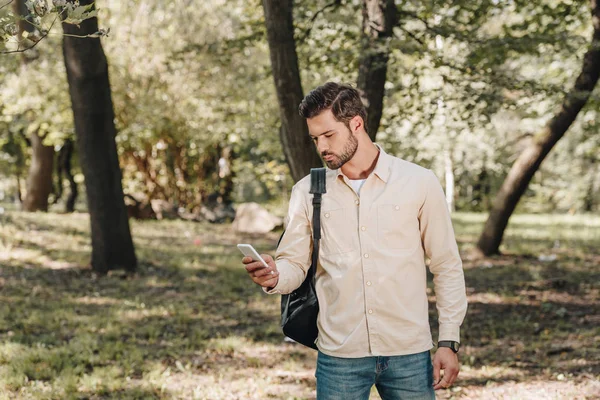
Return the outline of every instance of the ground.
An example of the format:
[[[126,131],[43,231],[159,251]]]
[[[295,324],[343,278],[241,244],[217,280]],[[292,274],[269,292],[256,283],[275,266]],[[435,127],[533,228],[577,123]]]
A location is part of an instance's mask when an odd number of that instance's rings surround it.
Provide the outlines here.
[[[235,243],[250,242],[262,252],[272,252],[279,233],[257,236],[237,236],[228,225],[212,225],[181,221],[131,221],[140,270],[131,277],[118,272],[99,278],[87,266],[91,249],[88,233],[88,215],[81,213],[69,215],[7,211],[0,215],[0,399],[315,399],[314,376],[315,352],[284,341],[279,328],[279,297],[266,295],[245,275]],[[462,330],[461,373],[455,387],[438,393],[438,399],[597,399],[600,392],[600,216],[519,215],[512,217],[502,249],[505,255],[481,260],[470,256],[484,220],[483,214],[456,213],[453,217],[465,269],[469,308]],[[435,337],[435,297],[430,289],[430,314]]]

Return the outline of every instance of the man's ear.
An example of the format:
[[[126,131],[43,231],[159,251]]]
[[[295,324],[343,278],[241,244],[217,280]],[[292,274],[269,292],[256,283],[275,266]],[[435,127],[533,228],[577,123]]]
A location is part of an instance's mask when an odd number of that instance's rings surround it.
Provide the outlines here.
[[[357,115],[350,120],[350,126],[352,133],[356,133],[359,128],[365,126],[362,124],[364,124],[362,119],[361,117]]]

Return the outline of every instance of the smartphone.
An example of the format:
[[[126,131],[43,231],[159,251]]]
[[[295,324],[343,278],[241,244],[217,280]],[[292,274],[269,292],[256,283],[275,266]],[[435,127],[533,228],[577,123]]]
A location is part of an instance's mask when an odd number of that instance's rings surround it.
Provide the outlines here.
[[[267,269],[269,266],[264,260],[254,248],[252,245],[248,244],[238,244],[237,246],[240,251],[246,256],[250,257],[255,261],[260,261]]]

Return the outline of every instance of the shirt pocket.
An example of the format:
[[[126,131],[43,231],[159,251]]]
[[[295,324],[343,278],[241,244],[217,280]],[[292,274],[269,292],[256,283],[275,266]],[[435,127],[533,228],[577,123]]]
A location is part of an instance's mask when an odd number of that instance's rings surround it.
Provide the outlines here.
[[[377,207],[378,239],[378,244],[386,249],[403,250],[412,250],[421,242],[417,212],[412,203],[397,203],[395,204],[382,204]]]
[[[341,208],[328,210],[323,210],[321,214],[321,230],[322,236],[320,242],[320,251],[322,255],[340,254],[352,251],[353,247],[353,240],[352,231],[348,226],[347,210]]]

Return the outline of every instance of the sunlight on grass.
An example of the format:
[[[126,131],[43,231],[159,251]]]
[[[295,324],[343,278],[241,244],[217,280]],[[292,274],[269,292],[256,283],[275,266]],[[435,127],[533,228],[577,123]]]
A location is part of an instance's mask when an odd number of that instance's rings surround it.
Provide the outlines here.
[[[182,221],[131,221],[140,271],[129,277],[117,272],[98,279],[87,267],[90,252],[87,215],[30,214],[10,211],[0,218],[0,398],[47,399],[267,399],[314,399],[315,352],[284,341],[279,326],[279,297],[266,295],[246,277],[235,243],[252,242],[260,252],[272,252],[279,233],[262,236],[236,235],[229,225],[212,225]],[[437,397],[496,398],[488,390],[514,386],[525,392],[537,393],[536,381],[559,382],[557,399],[576,388],[585,391],[600,375],[599,358],[600,321],[588,308],[599,306],[600,255],[593,243],[600,230],[600,217],[516,215],[511,219],[504,246],[510,255],[464,262],[470,306],[463,330],[462,371],[458,390],[440,392]],[[483,214],[457,213],[453,216],[457,236],[464,249],[472,245],[486,218]],[[556,254],[555,261],[538,261],[538,254]],[[432,327],[437,330],[434,306],[431,307]],[[371,399],[380,398],[374,390]]]

